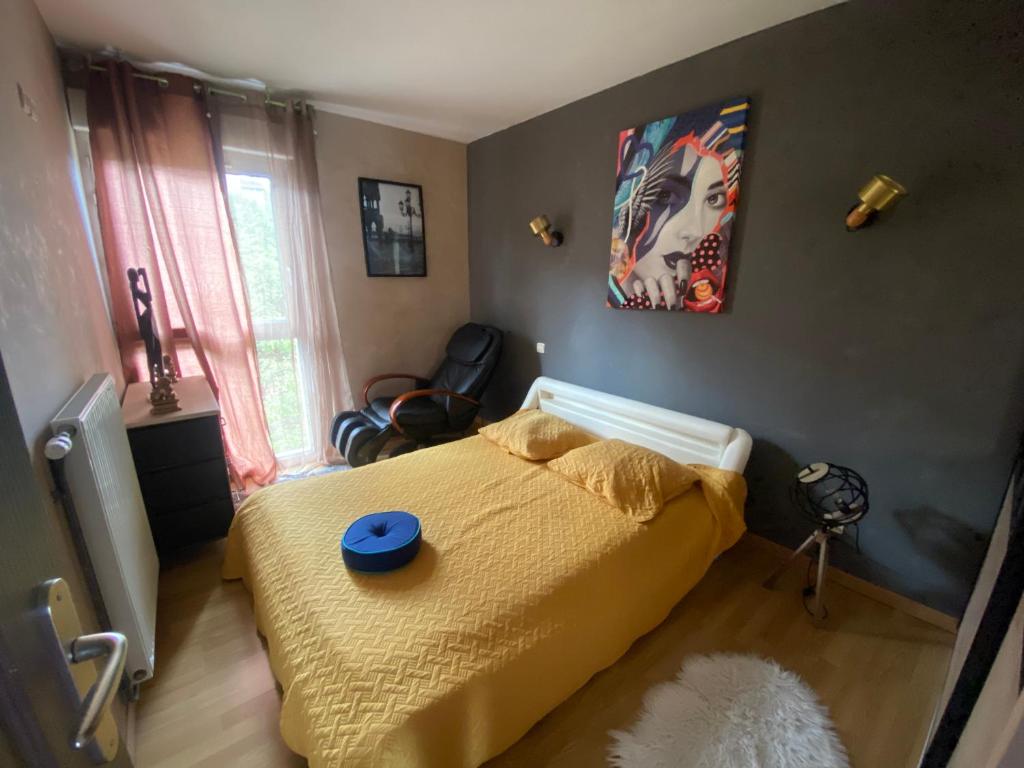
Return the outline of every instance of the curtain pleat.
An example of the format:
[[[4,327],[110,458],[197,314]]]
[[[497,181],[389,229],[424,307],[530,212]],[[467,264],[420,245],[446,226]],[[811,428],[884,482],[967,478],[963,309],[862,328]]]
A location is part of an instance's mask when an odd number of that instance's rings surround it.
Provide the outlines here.
[[[202,98],[196,94],[193,79],[167,74],[167,86],[134,76],[131,65],[109,62],[104,72],[91,71],[87,93],[88,118],[100,223],[108,269],[116,333],[128,381],[148,380],[144,362],[140,365],[138,332],[126,272],[130,266],[146,267],[152,289],[157,331],[168,354],[176,357],[183,374],[195,365],[207,379],[219,401],[224,423],[223,435],[233,481],[239,487],[272,483],[277,471],[262,403],[253,333],[240,263],[214,155],[212,137]],[[184,328],[186,340],[174,336],[177,328]]]
[[[307,107],[289,103],[285,108],[256,102],[211,96],[207,103],[214,131],[214,143],[223,159],[225,150],[255,155],[271,178],[272,205],[289,322],[296,347],[297,375],[307,449],[290,459],[291,463],[331,463],[341,459],[328,437],[330,421],[338,411],[352,407],[352,397],[345,365],[321,212],[312,113]]]

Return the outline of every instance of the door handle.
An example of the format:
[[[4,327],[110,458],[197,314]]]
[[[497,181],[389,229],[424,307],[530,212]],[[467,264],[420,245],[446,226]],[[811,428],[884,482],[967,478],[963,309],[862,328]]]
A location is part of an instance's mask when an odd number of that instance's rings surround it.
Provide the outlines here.
[[[123,674],[127,652],[127,640],[123,634],[115,632],[84,634],[69,587],[63,579],[55,578],[41,584],[40,606],[47,620],[53,651],[53,664],[60,667],[67,696],[76,711],[77,724],[71,734],[70,745],[73,749],[85,751],[94,763],[100,765],[115,760],[120,742],[117,723],[110,709]],[[96,665],[106,659],[98,675]]]
[[[79,723],[72,741],[72,746],[76,749],[83,749],[94,737],[104,713],[108,711],[117,691],[118,684],[123,674],[126,656],[127,640],[123,634],[115,632],[102,632],[76,637],[72,642],[68,656],[70,663],[75,664],[108,656],[107,661],[96,681],[89,689],[82,703]]]

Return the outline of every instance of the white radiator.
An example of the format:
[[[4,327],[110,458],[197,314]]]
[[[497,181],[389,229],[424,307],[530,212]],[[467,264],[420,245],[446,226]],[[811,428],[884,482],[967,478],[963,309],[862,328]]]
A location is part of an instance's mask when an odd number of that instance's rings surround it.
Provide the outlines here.
[[[140,490],[118,398],[111,376],[96,373],[79,389],[50,423],[55,435],[65,434],[70,440],[70,451],[66,452],[65,471],[78,519],[113,630],[124,634],[128,640],[126,673],[135,684],[152,677],[154,666],[156,608],[159,565]],[[67,445],[67,438],[51,439],[47,452],[50,456],[52,443]]]

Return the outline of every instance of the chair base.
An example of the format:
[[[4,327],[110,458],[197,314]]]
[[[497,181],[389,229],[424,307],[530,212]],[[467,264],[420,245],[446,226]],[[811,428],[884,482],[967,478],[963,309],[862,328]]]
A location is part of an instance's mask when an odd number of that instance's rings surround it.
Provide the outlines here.
[[[360,411],[343,411],[335,417],[331,430],[331,441],[350,466],[358,467],[375,461],[380,451],[394,434],[392,426],[380,427]]]
[[[331,428],[331,441],[350,466],[357,467],[375,462],[387,443],[400,435],[391,425],[381,427],[364,412],[358,411],[346,411],[338,414],[335,418]],[[414,436],[391,449],[386,455],[388,459],[423,448],[459,439],[465,435],[465,431],[458,433],[434,435],[421,439]]]

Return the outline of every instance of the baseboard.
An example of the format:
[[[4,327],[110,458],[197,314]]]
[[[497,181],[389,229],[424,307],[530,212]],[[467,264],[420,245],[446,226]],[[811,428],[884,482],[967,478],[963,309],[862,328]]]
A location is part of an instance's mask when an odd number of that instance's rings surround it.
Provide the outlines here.
[[[833,582],[874,600],[948,632],[955,634],[958,630],[959,620],[955,617],[874,584],[834,567],[830,566],[828,570],[828,579]],[[792,555],[793,550],[756,534],[747,532],[744,537],[760,548],[773,552],[782,560]],[[810,559],[805,555],[801,555],[801,559],[805,562]]]

